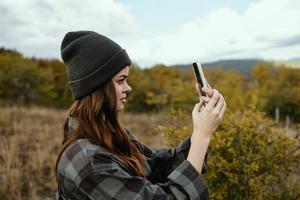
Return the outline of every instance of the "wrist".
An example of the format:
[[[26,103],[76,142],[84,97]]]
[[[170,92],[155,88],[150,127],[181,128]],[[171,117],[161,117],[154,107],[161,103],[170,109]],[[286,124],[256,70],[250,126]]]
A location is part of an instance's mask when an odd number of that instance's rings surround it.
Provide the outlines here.
[[[187,159],[199,173],[200,174],[201,174],[203,165],[205,159],[205,155],[207,151],[207,149],[209,145],[210,139],[197,139],[192,141],[192,137],[191,140],[191,144],[187,158]]]
[[[201,141],[209,143],[211,138],[210,134],[206,133],[205,132],[205,131],[198,129],[194,129],[191,137],[191,142],[194,141]]]
[[[192,147],[193,145],[193,148],[200,149],[198,148],[204,149],[202,148],[207,149],[207,146],[208,148],[210,142],[210,138],[204,137],[200,137],[196,136],[196,137],[192,135],[190,140],[191,144]]]

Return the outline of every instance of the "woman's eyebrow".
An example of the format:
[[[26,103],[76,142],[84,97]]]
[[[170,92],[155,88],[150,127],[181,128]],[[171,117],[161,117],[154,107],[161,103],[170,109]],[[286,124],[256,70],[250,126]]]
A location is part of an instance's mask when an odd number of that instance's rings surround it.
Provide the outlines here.
[[[125,75],[122,75],[118,78],[127,78],[129,76]]]

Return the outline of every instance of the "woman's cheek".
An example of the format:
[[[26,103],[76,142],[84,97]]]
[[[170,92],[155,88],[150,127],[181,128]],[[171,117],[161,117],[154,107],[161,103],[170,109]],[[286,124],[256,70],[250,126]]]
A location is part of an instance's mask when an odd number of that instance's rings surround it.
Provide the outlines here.
[[[122,85],[118,85],[118,91],[117,89],[119,95],[120,94],[122,93]]]

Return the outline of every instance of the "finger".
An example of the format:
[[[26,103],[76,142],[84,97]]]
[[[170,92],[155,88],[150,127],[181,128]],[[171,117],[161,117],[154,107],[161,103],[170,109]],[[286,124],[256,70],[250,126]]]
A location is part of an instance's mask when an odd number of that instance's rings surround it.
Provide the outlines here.
[[[201,96],[200,98],[202,102],[203,100],[203,106],[202,104],[203,108],[208,104],[208,103],[210,99],[209,97],[205,96]],[[202,108],[202,110],[203,110],[203,109]]]
[[[203,101],[199,101],[201,102],[196,103],[194,107],[192,112],[193,114],[197,112],[200,112],[200,109],[203,104]]]
[[[212,97],[213,95],[214,89],[206,87],[204,87],[200,89],[205,93],[206,93],[207,96]]]
[[[201,101],[201,99],[200,98],[204,95],[200,94],[203,92],[200,92],[201,88],[201,86],[198,82],[197,84],[196,82],[195,87],[199,97],[199,101]]]
[[[219,113],[220,113],[221,110],[224,104],[224,99],[222,95],[220,94],[219,100],[218,101],[215,107],[214,108],[214,112]]]
[[[205,107],[205,105],[202,105],[200,108],[200,112],[202,112],[202,111]]]
[[[199,105],[200,103],[199,107],[200,106],[199,108],[200,108],[205,105],[204,99],[201,99],[200,97]],[[199,110],[200,110],[201,109],[199,109]]]
[[[220,97],[220,96],[219,92],[215,89],[213,89],[214,91],[213,90],[213,95],[210,100],[208,104],[207,103],[206,107],[208,110],[213,110],[213,109],[217,103]]]
[[[219,114],[220,119],[221,117],[221,121],[223,119],[225,110],[226,110],[227,106],[226,102],[224,102],[223,107],[222,106],[221,110]]]
[[[207,104],[210,100],[210,98],[206,96],[203,96],[199,98],[203,101],[204,101],[204,104]]]
[[[200,87],[201,87],[199,83],[196,82],[195,87],[196,90],[199,94],[200,92]]]

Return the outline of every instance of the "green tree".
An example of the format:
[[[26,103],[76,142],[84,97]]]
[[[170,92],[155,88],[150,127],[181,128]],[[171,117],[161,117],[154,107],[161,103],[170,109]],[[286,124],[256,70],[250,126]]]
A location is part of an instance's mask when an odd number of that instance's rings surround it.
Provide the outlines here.
[[[126,110],[128,111],[135,112],[146,112],[150,111],[154,109],[154,106],[147,104],[146,98],[146,94],[149,89],[150,91],[151,85],[151,81],[149,77],[146,73],[145,70],[140,69],[139,65],[133,64],[130,68],[130,74],[128,80],[128,84],[132,87],[132,91],[129,93],[128,102],[126,106]]]
[[[1,54],[0,57],[0,98],[6,100],[13,102],[21,102],[26,104],[31,103],[38,98],[36,86],[39,82],[37,64],[31,60],[25,59],[20,55],[16,54],[4,54],[6,55]]]
[[[38,91],[40,97],[38,103],[45,105],[60,106],[67,107],[72,101],[72,96],[68,84],[64,65],[61,61],[57,60],[35,60],[38,64],[38,71],[40,83],[37,87]]]
[[[300,120],[300,70],[298,69],[288,68],[284,66],[281,66],[277,68],[273,68],[270,63],[260,63],[254,68],[252,73],[255,81],[253,85],[258,95],[259,100],[257,102],[257,106],[259,109],[264,111],[273,117],[275,114],[275,109],[279,108],[281,116],[284,117],[288,115],[298,123]]]
[[[131,68],[129,79],[129,83],[133,89],[129,96],[128,110],[135,111],[159,111],[170,108],[172,106],[177,105],[183,103],[181,97],[187,98],[184,91],[186,88],[182,82],[181,73],[176,69],[169,68],[164,65],[157,65],[149,69],[142,70],[138,66],[134,65]]]

